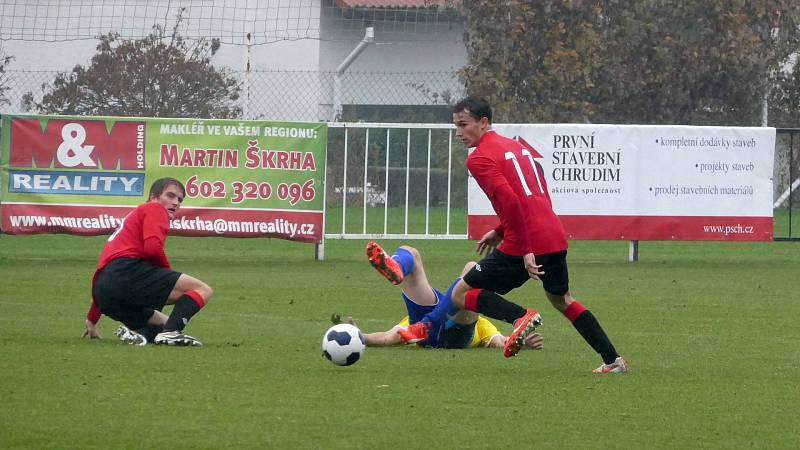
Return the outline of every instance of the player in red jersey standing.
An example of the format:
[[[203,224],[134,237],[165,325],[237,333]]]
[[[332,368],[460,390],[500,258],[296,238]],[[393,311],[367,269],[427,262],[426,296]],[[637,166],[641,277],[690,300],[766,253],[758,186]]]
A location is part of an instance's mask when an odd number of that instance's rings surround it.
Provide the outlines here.
[[[99,338],[96,326],[102,313],[124,324],[117,331],[117,336],[124,342],[139,345],[150,343],[170,345],[193,346],[201,345],[200,341],[182,332],[188,322],[211,298],[213,291],[207,284],[189,275],[173,271],[164,251],[170,220],[174,218],[185,196],[185,188],[181,182],[173,178],[162,178],[155,181],[151,187],[148,202],[140,205],[125,217],[121,225],[108,239],[100,256],[97,269],[92,280],[92,301],[85,323],[84,337]],[[173,304],[174,308],[169,316],[161,312],[165,304]]]
[[[549,302],[568,319],[586,341],[603,358],[603,364],[594,372],[615,373],[627,372],[628,364],[617,352],[594,315],[569,293],[567,262],[567,240],[560,221],[553,210],[542,168],[523,145],[492,130],[492,110],[487,100],[469,96],[455,105],[453,115],[457,136],[469,147],[476,147],[466,160],[467,168],[489,199],[500,221],[500,226],[486,233],[477,243],[478,253],[489,253],[453,288],[452,305],[514,324],[514,330],[504,350],[504,355],[508,357],[516,354],[527,336],[540,324],[540,315],[531,308],[526,309],[500,296],[525,283],[530,278],[540,279]],[[424,320],[412,330],[412,334],[425,334]]]

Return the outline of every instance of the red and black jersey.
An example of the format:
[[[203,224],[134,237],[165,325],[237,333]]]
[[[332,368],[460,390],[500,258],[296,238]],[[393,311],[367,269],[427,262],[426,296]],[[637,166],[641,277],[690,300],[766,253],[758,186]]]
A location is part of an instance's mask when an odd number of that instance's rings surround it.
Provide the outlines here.
[[[539,255],[567,250],[567,240],[561,223],[553,210],[542,167],[535,162],[529,150],[518,142],[500,135],[490,129],[481,136],[477,146],[467,159],[466,164],[469,171],[489,199],[500,221],[496,230],[504,239],[498,250],[510,255],[519,256],[529,253]]]
[[[99,258],[98,265],[92,281],[93,286],[100,271],[111,261],[118,258],[135,258],[144,260],[161,267],[170,268],[170,264],[164,252],[164,246],[169,228],[170,221],[168,211],[158,202],[152,201],[140,205],[126,216],[120,226],[108,239]],[[86,318],[95,323],[100,319],[100,312],[94,299]]]
[[[154,201],[140,205],[125,217],[121,225],[109,238],[100,256],[97,269],[98,272],[113,259],[124,257],[134,258],[146,260],[157,266],[169,268],[170,265],[163,250],[169,228],[169,218],[168,211],[159,203]],[[146,241],[153,237],[158,241],[150,241],[159,245],[154,246]]]

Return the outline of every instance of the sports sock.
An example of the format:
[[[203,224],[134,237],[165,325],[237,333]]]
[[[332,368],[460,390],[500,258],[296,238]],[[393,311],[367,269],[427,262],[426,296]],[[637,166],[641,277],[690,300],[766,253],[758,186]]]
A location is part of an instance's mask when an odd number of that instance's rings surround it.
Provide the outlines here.
[[[163,331],[163,325],[146,325],[146,326],[137,330],[136,331],[147,339],[148,343],[153,343],[156,335],[162,331]]]
[[[205,304],[203,297],[195,291],[186,291],[178,300],[174,305],[174,307],[164,327],[164,331],[182,331],[193,315],[197,313]]]
[[[512,324],[518,319],[525,315],[526,309],[514,303],[509,301],[495,292],[483,289],[472,289],[466,293],[465,302],[465,309],[477,312],[485,316],[503,321]]]
[[[395,252],[395,254],[391,256],[401,267],[404,276],[406,276],[412,272],[414,268],[414,258],[411,252],[403,248],[398,248]]]
[[[573,301],[567,308],[563,314],[570,320],[575,328],[584,339],[602,358],[605,364],[610,364],[614,362],[619,355],[611,342],[595,317],[584,305],[577,301]]]

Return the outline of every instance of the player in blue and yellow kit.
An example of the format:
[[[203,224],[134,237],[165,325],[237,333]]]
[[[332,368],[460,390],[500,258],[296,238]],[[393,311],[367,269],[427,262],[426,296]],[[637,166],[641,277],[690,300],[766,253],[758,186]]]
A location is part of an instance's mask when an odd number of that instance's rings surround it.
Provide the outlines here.
[[[410,341],[402,336],[409,324],[417,322],[427,315],[431,319],[432,325],[426,339],[410,342],[426,347],[455,349],[484,347],[503,348],[508,338],[500,333],[494,324],[474,312],[458,308],[438,308],[443,314],[432,314],[437,304],[449,302],[449,295],[431,287],[425,273],[420,254],[415,248],[408,246],[400,246],[391,257],[383,250],[379,244],[373,241],[367,245],[367,255],[374,268],[392,283],[400,286],[408,315],[392,328],[383,332],[365,333],[366,346],[390,346]],[[542,346],[542,338],[537,332],[525,339],[524,347],[539,350]],[[470,261],[464,268],[462,275],[471,269],[475,263]],[[460,278],[451,283],[451,289]]]

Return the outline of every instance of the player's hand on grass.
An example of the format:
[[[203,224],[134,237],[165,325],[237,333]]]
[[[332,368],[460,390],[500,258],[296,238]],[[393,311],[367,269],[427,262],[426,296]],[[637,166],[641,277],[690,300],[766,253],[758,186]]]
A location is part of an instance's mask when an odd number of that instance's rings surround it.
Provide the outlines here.
[[[83,338],[88,337],[91,339],[100,339],[102,338],[96,328],[96,325],[89,320],[87,318],[85,321],[85,329],[81,337]]]
[[[523,258],[525,268],[531,278],[539,280],[539,277],[545,273],[541,270],[542,265],[536,265],[535,257],[533,253],[527,253]]]
[[[476,249],[477,253],[482,255],[491,253],[500,243],[502,241],[502,237],[493,229],[485,233],[483,237],[478,241]]]
[[[543,337],[538,333],[533,333],[525,339],[523,346],[528,349],[539,350],[543,348]]]
[[[347,316],[346,321],[343,322],[340,315],[335,313],[331,315],[331,322],[335,325],[342,323],[347,323],[352,325],[358,327],[357,323],[355,321],[352,317],[353,316]]]

